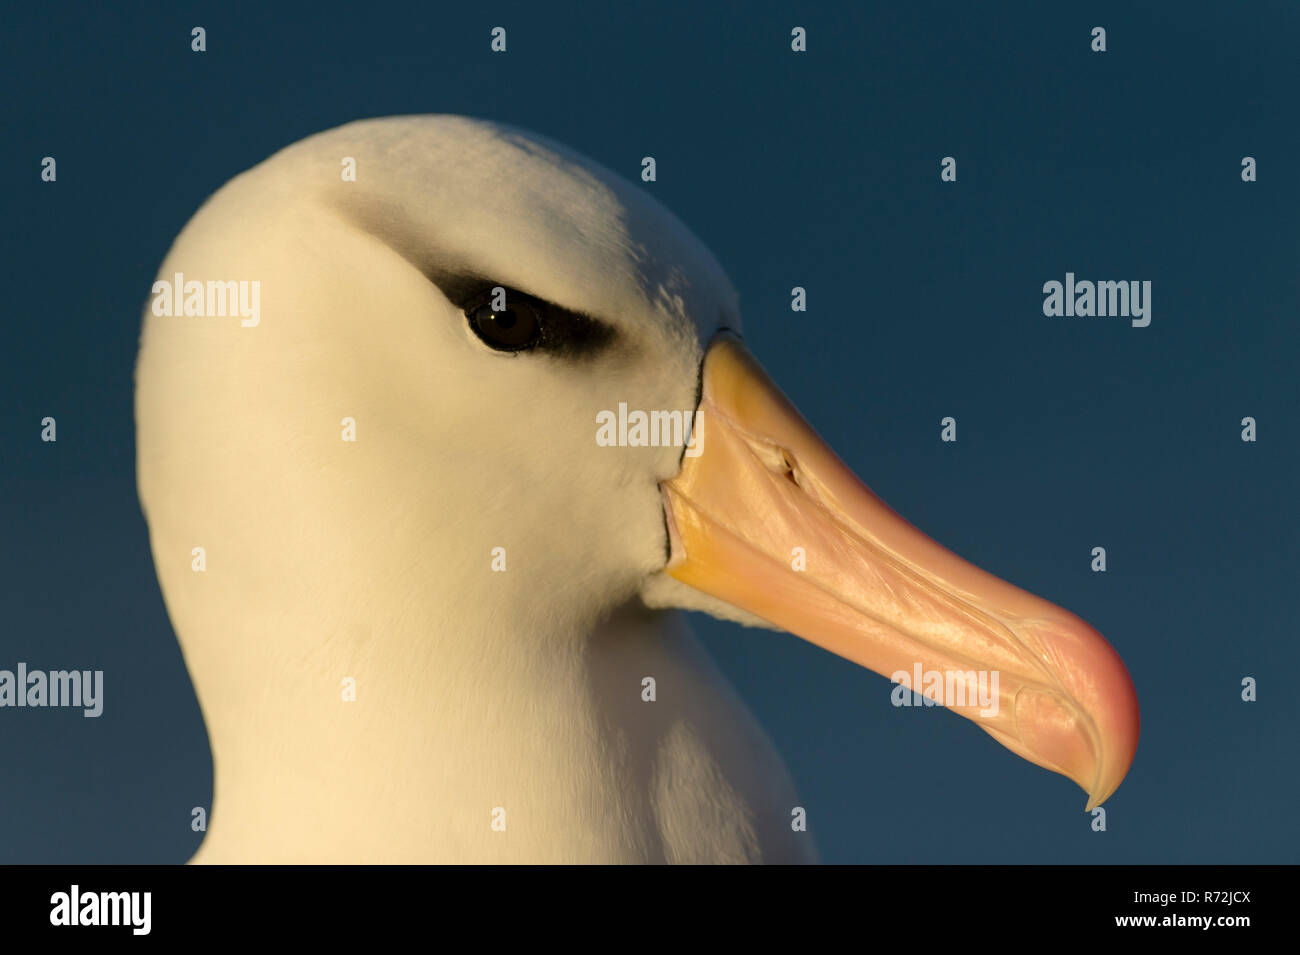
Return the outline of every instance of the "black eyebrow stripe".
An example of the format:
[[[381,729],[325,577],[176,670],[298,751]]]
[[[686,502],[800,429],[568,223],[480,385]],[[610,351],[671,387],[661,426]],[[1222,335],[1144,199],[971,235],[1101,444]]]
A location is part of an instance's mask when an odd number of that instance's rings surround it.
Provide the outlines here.
[[[568,309],[529,293],[476,277],[461,275],[448,280],[446,287],[434,278],[430,278],[466,315],[490,301],[496,287],[505,289],[507,303],[512,296],[529,301],[542,315],[541,337],[535,346],[514,353],[533,351],[568,358],[584,357],[602,351],[618,338],[618,333],[612,326],[592,316]]]
[[[617,333],[613,327],[599,320],[583,314],[552,306],[552,310],[547,316],[540,347],[548,352],[564,356],[578,357],[595,354],[604,350],[617,338]]]
[[[524,295],[542,308],[544,323],[543,337],[536,346],[525,351],[538,351],[560,357],[573,358],[588,356],[603,350],[620,337],[613,326],[593,316],[567,309],[539,297],[463,269],[439,269],[436,264],[444,251],[412,241],[405,214],[397,207],[364,207],[351,203],[341,203],[337,207],[341,216],[353,225],[388,246],[421,274],[463,313],[487,298],[494,287],[501,286],[510,294]]]
[[[490,294],[491,289],[500,284],[478,275],[463,273],[448,273],[436,274],[427,269],[420,269],[426,278],[433,284],[440,289],[452,304],[462,311],[467,311],[476,305]]]

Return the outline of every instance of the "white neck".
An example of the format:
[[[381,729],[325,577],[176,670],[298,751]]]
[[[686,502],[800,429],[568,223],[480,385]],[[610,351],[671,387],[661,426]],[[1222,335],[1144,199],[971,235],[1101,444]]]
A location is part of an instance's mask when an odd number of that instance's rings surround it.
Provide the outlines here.
[[[788,828],[793,799],[780,762],[675,613],[651,612],[630,603],[581,640],[571,634],[429,633],[384,636],[383,644],[408,648],[404,657],[381,651],[378,637],[344,625],[331,640],[330,664],[290,677],[275,668],[287,641],[284,631],[264,634],[262,659],[224,675],[234,683],[198,686],[213,745],[216,783],[210,830],[195,862],[510,862],[755,861],[760,858],[802,858],[812,845]],[[356,702],[342,700],[343,677],[356,678]],[[642,679],[655,678],[657,701],[642,700]],[[493,829],[494,812],[504,809],[504,832]],[[211,673],[207,662],[193,672]]]

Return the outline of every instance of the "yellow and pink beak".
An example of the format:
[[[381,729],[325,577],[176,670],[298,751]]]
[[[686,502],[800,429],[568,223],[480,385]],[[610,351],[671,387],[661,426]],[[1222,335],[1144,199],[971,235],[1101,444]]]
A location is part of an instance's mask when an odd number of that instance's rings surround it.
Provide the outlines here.
[[[948,691],[937,700],[975,722],[1007,748],[1038,765],[1071,778],[1088,793],[1088,810],[1104,802],[1121,783],[1134,757],[1139,733],[1138,705],[1132,681],[1118,654],[1096,630],[1074,615],[961,559],[906,522],[859,480],[816,433],[739,342],[723,336],[706,353],[692,448],[678,476],[662,485],[672,549],[667,572],[679,580],[874,671],[907,683],[903,674],[940,673]]]

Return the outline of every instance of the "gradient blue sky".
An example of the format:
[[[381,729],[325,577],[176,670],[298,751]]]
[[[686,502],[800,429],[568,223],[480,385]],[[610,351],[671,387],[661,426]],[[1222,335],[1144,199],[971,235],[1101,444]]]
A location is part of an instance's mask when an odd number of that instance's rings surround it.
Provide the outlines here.
[[[813,423],[888,503],[963,557],[1083,615],[1111,639],[1129,665],[1143,705],[1142,741],[1130,776],[1108,805],[1108,832],[1092,833],[1078,788],[1011,755],[970,723],[940,709],[894,709],[888,681],[790,637],[697,618],[699,632],[785,756],[828,862],[1298,862],[1296,640],[1298,217],[1300,9],[1276,0],[1238,8],[1198,4],[627,4],[540,9],[536,4],[311,4],[272,12],[255,3],[15,6],[0,49],[6,67],[1,248],[9,273],[0,396],[3,621],[0,662],[108,670],[105,715],[94,721],[68,711],[0,710],[0,862],[182,862],[197,846],[188,807],[209,802],[212,769],[203,724],[158,591],[133,481],[132,370],[143,302],[167,246],[200,203],[226,180],[300,137],[363,116],[450,111],[511,122],[566,143],[632,178],[647,153],[659,160],[654,192],[712,248],[741,292],[748,343]],[[1082,278],[1152,280],[1153,323],[1139,330],[1118,319],[1046,319],[1041,285],[1070,271]],[[507,26],[511,52],[489,55],[488,30]],[[808,28],[808,54],[789,52],[791,26]],[[59,419],[57,446],[38,441],[45,414]],[[956,416],[960,441],[940,443],[939,418]],[[809,289],[808,313],[790,313],[791,286]],[[959,182],[939,182],[939,159],[957,157]],[[207,27],[208,53],[189,51],[191,26]],[[1239,701],[1242,676],[1259,679],[1259,702]],[[57,157],[58,183],[39,182],[39,160]],[[1089,31],[1106,26],[1109,52],[1091,53]],[[1088,569],[1094,545],[1108,548],[1108,573]],[[1238,439],[1245,415],[1258,419],[1258,443]],[[1244,155],[1257,157],[1259,182],[1240,181]]]

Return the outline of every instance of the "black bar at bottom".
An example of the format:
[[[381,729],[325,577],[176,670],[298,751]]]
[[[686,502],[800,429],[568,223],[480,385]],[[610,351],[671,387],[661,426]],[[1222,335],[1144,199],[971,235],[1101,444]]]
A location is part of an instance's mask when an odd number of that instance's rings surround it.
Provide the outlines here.
[[[642,871],[615,868],[363,867],[10,867],[0,867],[0,929],[5,940],[75,938],[75,943],[167,941],[280,938],[301,942],[413,937],[428,942],[496,941],[512,929],[540,942],[582,942],[583,946],[626,942],[709,937],[734,942],[755,933],[790,932],[814,944],[842,935],[849,944],[874,944],[893,938],[911,943],[947,939],[946,944],[1083,937],[1183,938],[1193,933],[1227,941],[1259,929],[1286,930],[1297,869],[1281,866],[1017,867],[832,867],[712,871],[696,869]]]

